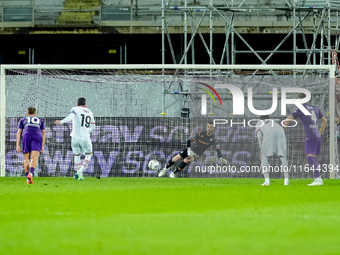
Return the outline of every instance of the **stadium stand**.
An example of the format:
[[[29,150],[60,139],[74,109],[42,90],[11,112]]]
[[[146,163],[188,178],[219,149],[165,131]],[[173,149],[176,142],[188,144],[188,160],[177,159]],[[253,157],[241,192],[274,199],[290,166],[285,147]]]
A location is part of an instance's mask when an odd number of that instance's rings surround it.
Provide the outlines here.
[[[94,24],[93,20],[93,16],[98,15],[99,5],[100,7],[100,1],[98,0],[66,0],[64,6],[64,11],[62,11],[57,21],[57,25],[65,25],[69,26],[80,25],[89,25]]]

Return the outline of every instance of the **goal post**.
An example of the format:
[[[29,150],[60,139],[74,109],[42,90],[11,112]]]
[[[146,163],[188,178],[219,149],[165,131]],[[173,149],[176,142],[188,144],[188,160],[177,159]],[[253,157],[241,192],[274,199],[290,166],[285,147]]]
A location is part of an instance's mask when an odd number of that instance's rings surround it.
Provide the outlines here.
[[[1,106],[0,113],[0,154],[1,166],[0,175],[1,177],[5,177],[5,137],[6,109],[6,96],[5,87],[6,89],[5,80],[5,72],[6,70],[3,64],[1,67],[1,74],[0,72],[1,80],[1,87],[0,92],[1,90],[0,103]]]
[[[0,176],[20,176],[22,172],[22,155],[16,155],[13,148],[18,120],[23,117],[28,106],[38,106],[38,116],[47,119],[48,129],[45,156],[41,155],[39,161],[41,176],[71,176],[73,169],[69,135],[70,124],[61,129],[53,126],[53,120],[65,117],[81,95],[89,99],[88,107],[95,112],[95,117],[99,124],[99,130],[94,133],[91,138],[95,145],[95,152],[88,176],[93,175],[97,171],[103,176],[136,176],[151,177],[156,176],[156,172],[147,169],[147,161],[155,157],[160,159],[162,168],[168,159],[184,147],[184,142],[207,121],[215,118],[232,120],[239,123],[241,114],[234,114],[233,95],[220,84],[236,86],[243,94],[244,124],[259,116],[247,108],[248,92],[252,87],[254,108],[264,110],[272,107],[272,98],[281,99],[281,86],[305,88],[316,94],[312,99],[322,110],[328,121],[327,137],[322,140],[327,148],[321,160],[327,167],[329,178],[335,178],[334,168],[338,166],[336,135],[336,109],[337,105],[335,65],[159,65],[1,65],[1,92],[0,141],[1,167]],[[255,156],[258,146],[253,136],[253,124],[246,127],[220,127],[219,134],[225,150],[224,155],[238,169],[245,164],[255,164]],[[299,128],[299,137],[294,137],[294,132],[287,132],[288,154],[290,148],[295,151],[290,160],[302,166],[305,164],[302,149],[298,149],[303,141],[303,129]],[[236,175],[230,173],[215,175],[209,172],[209,177],[258,177],[258,174],[248,175],[244,172],[238,171]],[[204,173],[195,174],[193,165],[184,176],[207,177]],[[272,115],[283,117],[280,113],[280,104]],[[296,178],[308,178],[308,174],[295,174]],[[287,111],[286,118],[293,109],[292,105]],[[208,152],[207,157],[213,158],[213,152]],[[240,148],[233,152],[229,147]],[[209,88],[217,89],[215,95]],[[273,92],[278,87],[277,97]],[[299,146],[294,145],[299,140]],[[231,138],[230,133],[236,134]]]

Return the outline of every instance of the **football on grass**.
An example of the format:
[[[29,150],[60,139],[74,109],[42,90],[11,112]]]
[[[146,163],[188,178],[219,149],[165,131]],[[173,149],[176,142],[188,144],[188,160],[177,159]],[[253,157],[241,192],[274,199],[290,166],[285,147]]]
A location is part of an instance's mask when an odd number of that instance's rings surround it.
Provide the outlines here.
[[[160,163],[156,160],[151,160],[150,162],[149,160],[148,167],[151,171],[152,170],[158,170],[158,169],[160,165]]]

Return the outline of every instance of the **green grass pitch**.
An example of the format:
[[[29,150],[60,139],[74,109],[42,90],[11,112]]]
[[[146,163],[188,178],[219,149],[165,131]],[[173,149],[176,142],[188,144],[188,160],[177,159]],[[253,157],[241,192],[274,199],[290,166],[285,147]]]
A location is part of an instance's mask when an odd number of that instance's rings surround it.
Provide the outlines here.
[[[325,186],[307,187],[312,180],[291,180],[291,186],[283,186],[283,180],[274,179],[271,186],[261,187],[262,179],[208,179],[180,178],[176,179],[164,178],[87,178],[83,181],[76,181],[71,178],[34,178],[34,185],[27,185],[25,178],[0,178],[0,254],[8,255],[19,254],[49,254],[53,255],[84,254],[272,254],[340,254],[340,180],[324,180]]]

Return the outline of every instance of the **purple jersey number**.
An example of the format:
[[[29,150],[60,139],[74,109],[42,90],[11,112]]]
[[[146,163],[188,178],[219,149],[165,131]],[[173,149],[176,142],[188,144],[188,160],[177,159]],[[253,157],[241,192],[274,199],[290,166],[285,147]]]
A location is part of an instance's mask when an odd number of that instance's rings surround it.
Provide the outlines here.
[[[306,134],[306,138],[312,138],[321,137],[320,133],[318,129],[318,120],[323,117],[323,115],[319,109],[319,108],[313,105],[305,104],[303,104],[308,111],[309,111],[311,115],[304,115],[300,109],[298,109],[294,112],[292,114],[293,117],[296,118],[300,117],[301,120],[304,126],[304,127]]]

